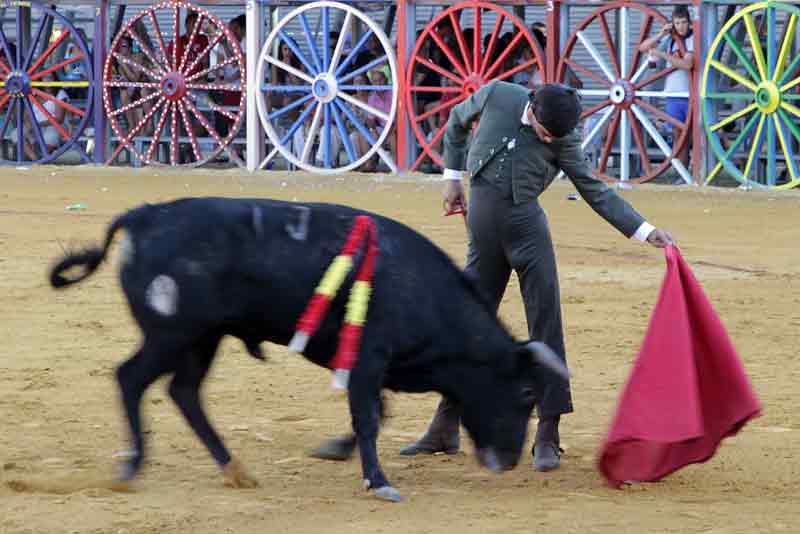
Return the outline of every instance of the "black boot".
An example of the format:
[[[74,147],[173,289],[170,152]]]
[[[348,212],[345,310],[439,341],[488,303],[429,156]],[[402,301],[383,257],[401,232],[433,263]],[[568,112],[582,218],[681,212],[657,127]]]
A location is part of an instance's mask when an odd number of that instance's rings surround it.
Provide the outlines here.
[[[321,445],[309,452],[309,456],[320,459],[339,461],[344,461],[350,459],[353,454],[356,447],[356,437],[354,433],[330,439],[325,441]]]
[[[559,416],[540,418],[538,425],[532,453],[533,455],[533,467],[538,471],[549,471],[557,469],[560,465],[560,455],[558,426],[560,418]]]
[[[460,407],[453,401],[443,398],[427,431],[418,441],[401,449],[399,454],[410,456],[418,454],[431,454],[442,452],[449,454],[455,454],[459,451],[460,441],[459,425],[460,421]]]

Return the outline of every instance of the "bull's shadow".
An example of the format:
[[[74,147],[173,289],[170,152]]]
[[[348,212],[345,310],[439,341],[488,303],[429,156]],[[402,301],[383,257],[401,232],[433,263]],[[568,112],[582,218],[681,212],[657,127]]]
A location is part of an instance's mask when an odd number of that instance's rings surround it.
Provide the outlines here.
[[[344,246],[357,216],[366,216],[374,224],[376,249],[368,306],[356,358],[349,375],[348,395],[353,428],[360,453],[365,485],[383,499],[400,500],[400,494],[390,485],[379,464],[376,450],[382,389],[409,392],[436,391],[460,403],[463,423],[474,443],[480,463],[496,471],[513,468],[521,456],[530,417],[540,393],[543,372],[567,373],[544,344],[515,342],[473,284],[443,251],[417,232],[391,219],[348,207],[324,204],[304,204],[258,199],[190,198],[163,204],[145,205],[120,215],[107,228],[104,245],[66,254],[51,270],[51,285],[61,289],[87,278],[103,263],[117,230],[125,229],[119,278],[131,312],[144,335],[140,347],[116,371],[132,441],[132,456],[123,463],[120,480],[130,481],[140,472],[145,455],[139,404],[146,389],[163,374],[173,374],[167,391],[220,467],[227,485],[252,488],[256,482],[230,453],[204,414],[199,390],[224,335],[240,338],[254,357],[262,357],[258,344],[264,341],[288,345],[296,333],[299,319],[315,294],[331,297],[316,331],[308,337],[303,355],[320,366],[331,367],[344,323],[352,321],[358,302],[348,304],[348,295],[359,273],[340,275],[341,289],[338,293],[322,277]],[[363,263],[364,252],[352,254],[353,265]]]

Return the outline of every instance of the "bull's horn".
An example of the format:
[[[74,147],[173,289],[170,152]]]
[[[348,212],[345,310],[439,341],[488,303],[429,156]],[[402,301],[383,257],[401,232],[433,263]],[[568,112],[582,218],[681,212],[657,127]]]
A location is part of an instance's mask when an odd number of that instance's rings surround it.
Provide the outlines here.
[[[538,341],[533,341],[525,345],[530,352],[536,362],[544,366],[565,380],[570,379],[570,372],[565,364],[550,347],[543,343]]]

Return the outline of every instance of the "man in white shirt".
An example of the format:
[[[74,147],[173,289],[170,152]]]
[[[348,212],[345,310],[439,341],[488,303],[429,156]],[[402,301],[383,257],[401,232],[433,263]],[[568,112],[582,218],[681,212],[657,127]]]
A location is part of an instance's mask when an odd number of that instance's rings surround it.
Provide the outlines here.
[[[681,94],[688,94],[691,89],[691,72],[694,66],[693,44],[690,12],[686,6],[679,5],[674,7],[671,22],[665,25],[656,35],[645,41],[639,46],[639,51],[649,53],[651,57],[665,61],[667,65],[676,69],[665,77],[664,93]],[[665,104],[665,112],[681,123],[685,123],[689,113],[689,98],[682,96],[667,96]],[[688,143],[679,156],[684,166],[688,166]],[[675,129],[668,122],[665,126],[667,131],[671,132]]]

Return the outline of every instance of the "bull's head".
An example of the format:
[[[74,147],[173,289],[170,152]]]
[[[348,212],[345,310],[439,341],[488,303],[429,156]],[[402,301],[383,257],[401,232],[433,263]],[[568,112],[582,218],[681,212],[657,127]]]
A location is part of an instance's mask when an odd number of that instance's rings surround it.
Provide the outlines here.
[[[530,342],[517,348],[501,366],[491,369],[486,383],[481,384],[485,389],[477,394],[469,395],[464,399],[462,421],[474,441],[479,463],[496,472],[514,468],[518,463],[526,438],[529,421],[534,407],[542,397],[543,388],[542,373],[552,373],[564,380],[568,380],[569,372],[564,364],[550,348],[539,342]]]

